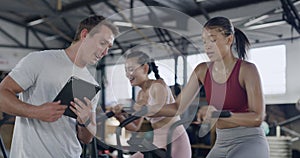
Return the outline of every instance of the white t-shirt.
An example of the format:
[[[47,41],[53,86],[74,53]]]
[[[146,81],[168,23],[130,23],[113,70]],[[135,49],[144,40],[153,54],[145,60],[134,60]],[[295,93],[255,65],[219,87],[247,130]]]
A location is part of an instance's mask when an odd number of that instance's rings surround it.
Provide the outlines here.
[[[35,52],[31,53],[22,59],[17,65],[9,74],[24,90],[20,95],[20,99],[24,102],[38,106],[44,103],[53,101],[56,96],[71,76],[75,76],[87,81],[98,85],[94,78],[90,73],[87,68],[80,68],[74,65],[66,54],[64,50],[46,50],[48,51]],[[16,117],[12,145],[10,155],[11,158],[79,158],[82,150],[79,140],[77,139],[76,124],[76,119],[71,118],[63,115],[61,118],[56,121],[51,123],[29,118],[20,117]],[[97,94],[97,99],[93,100],[95,110],[99,97]]]

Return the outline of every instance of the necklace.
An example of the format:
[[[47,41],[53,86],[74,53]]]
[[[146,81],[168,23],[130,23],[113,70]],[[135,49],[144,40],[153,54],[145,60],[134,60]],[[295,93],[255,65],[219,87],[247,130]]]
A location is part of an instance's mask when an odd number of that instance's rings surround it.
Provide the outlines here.
[[[234,65],[235,65],[236,60],[234,59],[229,65],[228,67],[227,65],[227,69],[224,63],[223,62],[223,66],[221,66],[221,68],[214,65],[213,68],[213,70],[219,74],[222,74],[228,76],[232,70]]]

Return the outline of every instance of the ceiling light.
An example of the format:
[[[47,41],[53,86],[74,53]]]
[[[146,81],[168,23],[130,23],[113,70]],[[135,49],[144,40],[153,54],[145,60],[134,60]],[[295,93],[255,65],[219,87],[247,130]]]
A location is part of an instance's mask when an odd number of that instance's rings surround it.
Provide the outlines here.
[[[49,36],[44,38],[44,41],[48,41],[55,40],[61,36],[58,35],[52,35],[54,36]]]
[[[269,17],[269,15],[264,15],[259,17],[258,17],[251,20],[244,24],[245,27],[252,25],[265,19]]]
[[[296,6],[300,4],[300,1],[296,1],[295,3],[294,1],[294,6]]]
[[[126,27],[133,27],[133,24],[128,22],[114,21],[116,22],[113,22],[114,25]]]
[[[28,23],[27,22],[27,26],[32,26],[40,24],[44,22],[45,21],[42,17],[41,19],[39,19],[32,21]]]
[[[230,18],[230,20],[232,23],[243,21],[250,18],[250,16],[246,16],[246,17],[232,18],[234,19]]]
[[[139,24],[137,24],[133,23],[135,24],[128,22],[116,21],[112,23],[118,26],[128,27],[132,27],[147,28],[152,27],[154,26]]]
[[[282,25],[282,24],[286,24],[286,21],[274,21],[276,22],[271,22],[263,24],[255,25],[245,28],[245,30],[251,30],[260,29],[268,27]]]

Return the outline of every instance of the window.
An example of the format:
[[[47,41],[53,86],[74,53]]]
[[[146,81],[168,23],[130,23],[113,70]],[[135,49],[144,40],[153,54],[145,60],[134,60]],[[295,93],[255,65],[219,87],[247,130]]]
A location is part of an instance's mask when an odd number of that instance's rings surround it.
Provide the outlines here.
[[[200,53],[202,54],[189,55],[187,58],[187,76],[188,80],[191,74],[198,64],[209,61],[209,59],[205,53]]]
[[[177,66],[177,83],[181,85],[183,85],[184,81],[183,83],[184,77],[184,60],[182,56],[180,56],[178,57]]]
[[[265,95],[278,94],[284,94],[286,91],[286,49],[285,45],[275,45],[277,46],[272,46],[257,48],[251,49],[248,56],[250,62],[254,63],[257,67],[261,77],[262,83],[263,92]]]
[[[155,63],[158,67],[160,77],[163,78],[167,85],[170,86],[175,84],[175,69],[174,71],[175,60],[173,59],[165,59],[163,60],[156,60]],[[151,74],[150,73],[149,78],[154,79],[155,79],[154,74],[152,71]]]
[[[106,66],[106,77],[107,83],[105,89],[105,94],[106,104],[111,104],[121,99],[131,98],[132,91],[131,86],[126,76],[124,68],[124,64],[118,64],[120,65]]]

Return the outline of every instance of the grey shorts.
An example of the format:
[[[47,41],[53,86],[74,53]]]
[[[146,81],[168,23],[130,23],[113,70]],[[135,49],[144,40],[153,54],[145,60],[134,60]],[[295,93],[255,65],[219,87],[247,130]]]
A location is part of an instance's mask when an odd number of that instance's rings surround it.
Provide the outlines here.
[[[269,158],[269,146],[265,135],[263,131],[260,127],[235,127],[237,128],[223,129],[216,129],[217,136],[215,144],[208,155],[207,158]]]

